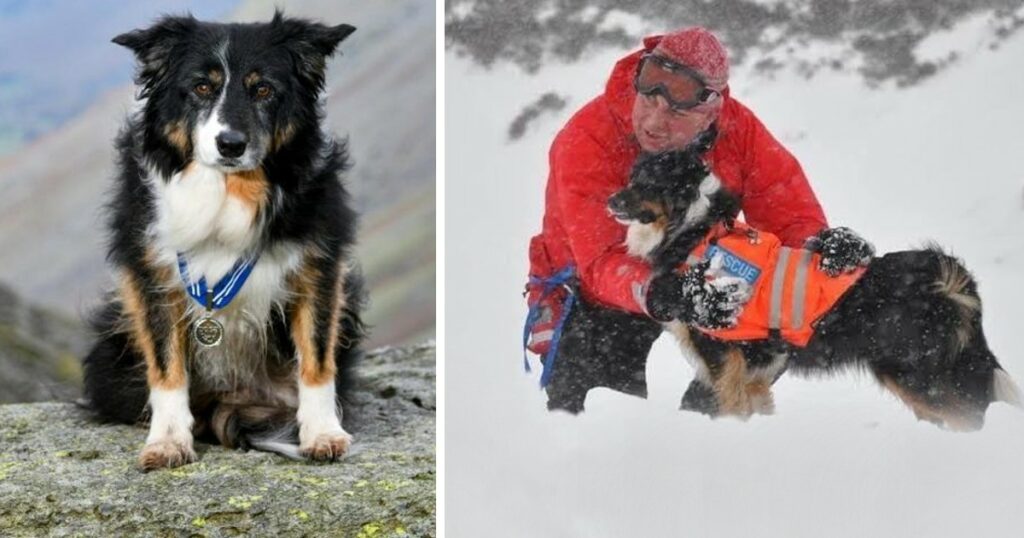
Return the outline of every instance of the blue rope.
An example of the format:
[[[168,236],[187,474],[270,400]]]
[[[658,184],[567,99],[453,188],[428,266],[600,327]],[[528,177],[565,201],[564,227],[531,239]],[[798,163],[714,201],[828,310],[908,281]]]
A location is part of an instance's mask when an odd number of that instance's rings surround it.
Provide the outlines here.
[[[575,275],[575,269],[574,265],[569,265],[556,273],[546,278],[530,276],[530,284],[542,284],[544,287],[539,297],[529,309],[523,331],[523,353],[524,369],[528,374],[531,370],[527,356],[527,347],[531,331],[539,316],[543,300],[553,291],[569,282]],[[563,311],[554,329],[549,349],[542,362],[543,368],[540,383],[541,388],[545,387],[550,380],[559,343],[566,319],[575,302],[575,296],[570,290],[563,304]]]

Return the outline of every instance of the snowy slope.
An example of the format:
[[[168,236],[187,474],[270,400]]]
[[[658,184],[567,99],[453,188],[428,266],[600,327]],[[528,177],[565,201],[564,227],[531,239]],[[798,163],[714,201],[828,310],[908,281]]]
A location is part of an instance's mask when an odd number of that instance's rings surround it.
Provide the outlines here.
[[[1024,413],[1002,404],[991,406],[985,430],[974,434],[953,434],[915,420],[912,413],[862,374],[815,381],[786,376],[776,385],[777,415],[746,421],[708,419],[675,410],[692,371],[667,336],[658,341],[647,366],[651,397],[645,401],[602,389],[591,392],[586,413],[578,417],[544,412],[545,396],[537,389],[538,373],[524,375],[519,340],[525,308],[520,295],[525,278],[527,241],[539,228],[550,140],[571,113],[602,88],[611,65],[624,51],[599,52],[574,65],[550,64],[531,77],[506,64],[487,71],[449,53],[446,59],[446,528],[448,536],[840,536],[1024,536]],[[832,223],[851,226],[870,238],[881,251],[907,248],[932,238],[964,258],[978,279],[985,308],[985,329],[992,349],[1019,383],[1024,382],[1024,345],[1021,341],[1024,267],[1024,100],[1024,36],[1018,34],[993,51],[985,45],[986,26],[975,21],[929,41],[921,54],[954,49],[961,52],[957,65],[913,88],[868,90],[858,76],[828,72],[808,81],[795,74],[755,79],[745,67],[733,69],[733,90],[801,160]],[[551,89],[571,99],[565,110],[541,117],[517,143],[506,142],[508,124],[524,106]]]

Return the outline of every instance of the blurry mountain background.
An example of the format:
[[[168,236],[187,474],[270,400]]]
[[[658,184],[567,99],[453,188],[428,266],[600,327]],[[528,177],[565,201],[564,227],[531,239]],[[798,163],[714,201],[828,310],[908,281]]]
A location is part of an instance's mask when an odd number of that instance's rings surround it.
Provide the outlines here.
[[[370,288],[370,305],[365,318],[372,327],[370,346],[406,344],[434,338],[435,322],[435,4],[418,0],[367,2],[328,0],[207,0],[203,2],[136,2],[105,0],[93,2],[0,0],[0,402],[63,398],[73,393],[78,374],[77,360],[89,345],[81,320],[112,282],[106,262],[101,208],[115,172],[112,140],[133,106],[133,54],[109,41],[116,34],[147,26],[163,13],[180,14],[188,11],[200,19],[228,22],[267,21],[277,5],[287,14],[319,20],[328,24],[348,23],[358,27],[327,65],[326,125],[337,137],[348,137],[354,166],[345,179],[361,217],[357,254]]]
[[[768,84],[782,71],[795,72],[808,81],[821,71],[860,73],[868,88],[912,86],[963,60],[964,51],[953,47],[921,46],[930,37],[948,33],[962,21],[987,29],[988,38],[984,46],[993,50],[1024,26],[1024,0],[718,0],[711,2],[704,0],[446,0],[445,30],[446,50],[487,68],[512,63],[531,75],[550,62],[573,63],[607,49],[638,46],[642,37],[698,24],[712,30],[727,47],[732,67],[746,66]],[[558,111],[569,103],[554,87],[532,103],[523,103],[523,111],[510,122],[509,139],[522,138],[528,123],[547,111]]]

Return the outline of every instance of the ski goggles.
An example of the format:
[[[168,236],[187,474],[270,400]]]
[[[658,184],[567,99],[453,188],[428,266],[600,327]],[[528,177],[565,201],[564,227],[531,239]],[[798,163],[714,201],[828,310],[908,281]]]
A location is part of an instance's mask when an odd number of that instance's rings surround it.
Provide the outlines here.
[[[721,95],[718,91],[709,88],[703,77],[693,69],[648,51],[641,58],[634,81],[634,86],[639,95],[650,96],[661,95],[673,110],[681,111],[714,101]]]

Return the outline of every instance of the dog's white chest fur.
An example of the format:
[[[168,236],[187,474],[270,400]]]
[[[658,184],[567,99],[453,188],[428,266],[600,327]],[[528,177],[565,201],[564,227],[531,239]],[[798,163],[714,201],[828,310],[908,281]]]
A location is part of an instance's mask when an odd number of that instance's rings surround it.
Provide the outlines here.
[[[645,258],[660,244],[664,237],[664,230],[651,224],[644,224],[637,221],[633,221],[628,224],[625,244],[626,244],[628,254],[640,258]]]
[[[182,252],[192,250],[204,242],[212,241],[232,250],[242,251],[251,243],[256,226],[254,209],[235,197],[228,195],[226,176],[221,171],[198,164],[194,164],[184,171],[174,174],[167,182],[155,181],[158,186],[158,236],[169,247]]]
[[[157,216],[153,230],[160,263],[177,265],[177,253],[185,254],[191,279],[195,280],[204,275],[210,288],[231,271],[236,263],[255,243],[260,232],[260,223],[254,207],[228,193],[226,176],[223,172],[196,163],[165,181],[153,176],[150,183],[154,188]],[[233,301],[245,310],[245,315],[251,319],[261,321],[265,319],[272,305],[285,299],[285,279],[301,262],[300,246],[284,243],[262,252],[249,277]]]
[[[157,217],[151,230],[157,250],[158,263],[177,267],[179,252],[185,256],[191,281],[204,277],[211,290],[257,242],[262,224],[253,207],[229,193],[225,173],[199,164],[194,165],[165,181],[152,174],[150,183],[155,196]],[[303,251],[300,245],[284,242],[263,250],[247,279],[227,307],[213,314],[225,327],[224,341],[219,347],[196,350],[200,356],[193,374],[213,386],[228,389],[239,386],[258,386],[264,374],[263,352],[266,347],[266,327],[272,309],[282,307],[288,300],[287,278],[300,265]],[[202,305],[190,298],[188,302],[188,317],[194,320],[207,314]],[[167,284],[185,287],[181,280]]]

